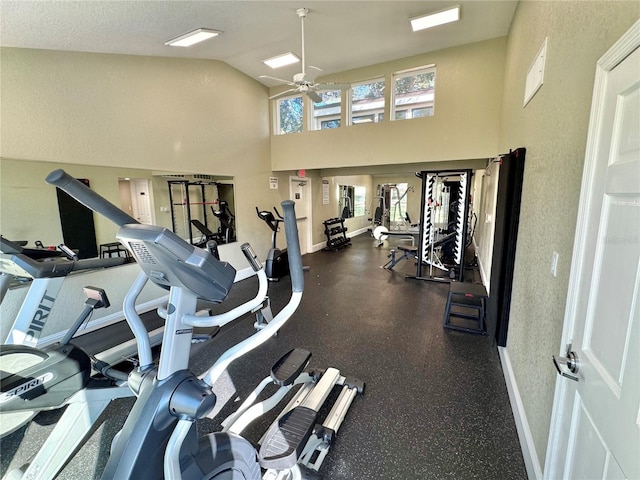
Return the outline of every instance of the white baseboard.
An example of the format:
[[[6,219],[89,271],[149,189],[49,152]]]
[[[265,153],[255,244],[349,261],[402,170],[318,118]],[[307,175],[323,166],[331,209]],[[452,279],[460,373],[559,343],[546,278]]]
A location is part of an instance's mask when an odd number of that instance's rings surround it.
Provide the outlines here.
[[[509,397],[515,421],[521,448],[528,477],[531,480],[543,480],[543,472],[537,456],[532,434],[527,420],[526,415],[513,370],[511,366],[510,358],[508,351],[505,347],[498,347],[499,354],[504,374]]]
[[[363,227],[363,228],[356,230],[347,233],[347,237],[350,238],[352,238],[361,234],[366,233],[368,232],[370,227]]]
[[[113,313],[89,322],[86,327],[78,335],[83,335],[100,329],[111,324],[124,320],[124,312],[120,310]],[[136,310],[139,314],[151,311],[167,303],[169,296],[164,294],[164,296],[136,305]],[[38,342],[38,347],[42,347],[60,341],[67,332],[63,331],[41,338]],[[256,274],[252,268],[248,267],[236,272],[234,283],[248,278]]]
[[[319,251],[326,247],[326,242],[322,242],[324,243],[314,244],[312,247],[311,251],[307,253],[314,253]]]
[[[124,320],[124,314],[122,310],[120,310],[90,322],[86,325],[86,328],[82,329],[79,335],[83,335],[94,331],[114,323]],[[167,302],[169,297],[167,295],[142,303],[136,306],[136,310],[139,314],[144,313],[157,308]],[[66,331],[62,331],[42,338],[38,341],[38,348],[60,341],[66,333]]]
[[[358,230],[356,230],[352,232],[348,232],[347,235],[348,238],[352,238],[361,234],[370,232],[369,231],[369,227],[365,227]],[[326,247],[326,242],[322,242],[324,243],[315,244],[313,245],[311,251],[308,253],[314,253],[323,249]]]
[[[246,268],[236,271],[236,277],[235,275],[234,283],[247,279],[256,274],[251,267],[246,267]]]
[[[489,280],[490,280],[487,276],[484,266],[483,262],[481,261],[480,257],[476,257],[478,260],[478,268],[483,286],[484,284],[487,289],[487,291],[489,291],[490,285]]]

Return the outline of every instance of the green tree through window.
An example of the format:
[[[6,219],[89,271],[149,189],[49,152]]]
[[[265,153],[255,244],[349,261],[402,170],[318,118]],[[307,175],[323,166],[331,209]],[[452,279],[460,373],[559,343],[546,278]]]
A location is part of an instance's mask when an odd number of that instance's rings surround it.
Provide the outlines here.
[[[278,103],[279,113],[279,119],[280,133],[284,134],[291,133],[301,132],[303,127],[303,112],[302,97],[300,96],[280,99]]]
[[[432,116],[434,114],[435,82],[435,67],[425,67],[418,70],[413,70],[395,73],[394,78],[393,101],[391,118],[394,120],[401,120],[415,118]]]
[[[396,79],[395,86],[395,91],[396,95],[420,92],[429,90],[435,88],[435,72],[430,72],[421,74],[413,76],[406,76]]]

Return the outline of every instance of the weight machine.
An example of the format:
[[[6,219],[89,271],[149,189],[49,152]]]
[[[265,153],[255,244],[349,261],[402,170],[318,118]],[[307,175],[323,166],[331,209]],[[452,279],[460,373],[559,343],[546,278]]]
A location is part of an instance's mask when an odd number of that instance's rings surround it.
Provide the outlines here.
[[[449,272],[449,278],[462,281],[464,274],[464,261],[467,231],[467,222],[470,203],[470,191],[472,174],[472,170],[450,170],[448,171],[423,171],[416,174],[422,181],[420,235],[420,241],[417,253],[417,269],[415,277],[407,277],[421,280],[438,281],[450,281],[448,279],[440,277],[434,275],[434,268],[444,272]]]

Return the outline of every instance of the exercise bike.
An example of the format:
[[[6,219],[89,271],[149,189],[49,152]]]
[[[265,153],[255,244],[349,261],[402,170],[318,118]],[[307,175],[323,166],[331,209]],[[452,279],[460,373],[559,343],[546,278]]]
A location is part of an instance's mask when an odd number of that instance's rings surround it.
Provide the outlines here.
[[[19,279],[30,279],[31,283],[21,307],[3,344],[18,344],[36,347],[50,313],[53,308],[65,278],[71,273],[83,270],[106,268],[123,264],[126,259],[121,257],[88,259],[78,260],[73,251],[61,244],[57,250],[25,248],[17,243],[0,236],[0,302],[4,300],[5,295],[12,281]]]
[[[255,308],[261,301],[261,293],[267,283],[267,275],[249,244],[241,246],[245,257],[259,278],[260,290],[256,298],[225,313],[209,316],[195,315],[197,301],[201,299],[220,304],[227,296],[235,276],[235,269],[227,263],[220,261],[208,251],[192,246],[165,228],[140,224],[60,169],[47,176],[48,181],[120,226],[116,237],[131,250],[138,263],[151,281],[170,290],[168,307],[158,312],[166,319],[165,333],[158,366],[149,366],[135,370],[129,375],[129,384],[138,398],[122,429],[113,441],[111,455],[104,470],[103,479],[179,479],[259,479],[263,467],[266,471],[264,478],[293,479],[313,478],[318,459],[323,458],[355,395],[363,389],[361,382],[350,382],[336,369],[305,371],[309,353],[297,349],[284,356],[274,367],[273,376],[286,390],[295,384],[303,386],[269,430],[258,453],[250,442],[238,434],[246,424],[276,404],[279,396],[250,408],[254,395],[250,396],[230,422],[228,430],[198,437],[194,422],[209,415],[217,401],[211,388],[233,361],[272,338],[296,310],[301,300],[304,287],[303,271],[293,201],[282,202],[291,271],[292,291],[290,300],[266,326],[223,353],[207,371],[198,377],[188,370],[190,344],[194,327],[222,326]],[[332,417],[317,426],[318,411],[335,385],[342,388]],[[147,348],[139,343],[139,351]]]
[[[268,211],[261,211],[256,207],[257,216],[266,223],[272,231],[272,245],[268,253],[265,265],[266,274],[269,281],[276,282],[289,274],[289,262],[286,249],[282,250],[278,249],[276,243],[279,226],[284,220],[276,208],[273,209],[276,215]]]
[[[8,472],[6,479],[52,479],[77,450],[100,415],[113,399],[133,396],[126,384],[128,374],[114,368],[105,362],[99,361],[72,343],[72,337],[96,309],[109,307],[110,303],[104,290],[93,287],[84,287],[86,299],[84,309],[60,342],[41,349],[24,345],[3,345],[0,351],[0,438],[12,433],[29,422],[40,412],[58,409],[66,406],[64,413],[38,453],[24,467]]]

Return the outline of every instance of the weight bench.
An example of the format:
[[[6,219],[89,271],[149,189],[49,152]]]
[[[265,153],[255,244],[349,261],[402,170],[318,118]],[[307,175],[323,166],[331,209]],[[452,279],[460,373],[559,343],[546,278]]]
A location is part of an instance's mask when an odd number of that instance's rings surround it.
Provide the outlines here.
[[[402,256],[396,259],[396,250],[391,249],[389,256],[390,259],[382,268],[392,271],[396,264],[407,258],[414,258],[417,262],[418,258],[418,247],[411,245],[413,246],[398,246],[397,249],[404,252]],[[433,244],[428,246],[428,251],[431,252],[433,247],[433,257],[424,261],[426,263],[444,271],[448,271],[448,268],[444,266],[435,250],[441,247],[445,244],[455,239],[456,232],[452,232],[437,240]]]
[[[418,247],[414,246],[398,246],[397,250],[404,252],[402,256],[396,259],[396,255],[397,251],[393,248],[388,256],[390,259],[382,268],[389,270],[393,270],[396,264],[405,259],[409,258],[413,258],[417,260]]]
[[[205,247],[208,241],[213,240],[219,243],[221,239],[219,234],[213,232],[198,219],[191,220],[191,224],[199,230],[203,236],[200,241],[195,242],[194,245],[201,248]]]

